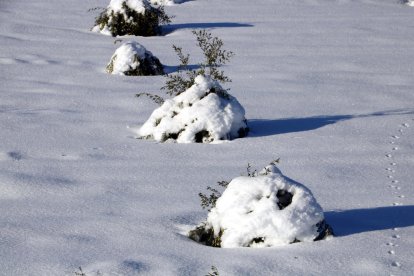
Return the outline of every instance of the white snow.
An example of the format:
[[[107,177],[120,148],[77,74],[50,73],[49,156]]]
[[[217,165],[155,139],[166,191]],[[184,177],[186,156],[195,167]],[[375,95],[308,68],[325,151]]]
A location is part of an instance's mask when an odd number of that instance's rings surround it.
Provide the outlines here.
[[[112,11],[116,13],[124,14],[124,15],[126,19],[125,9],[124,11],[123,5],[124,3],[131,9],[137,12],[138,13],[143,14],[145,11],[149,3],[148,0],[111,0],[107,8],[107,12],[109,15]]]
[[[124,75],[126,71],[135,70],[140,64],[140,60],[142,60],[146,57],[146,53],[152,57],[152,53],[146,50],[144,46],[143,46],[137,42],[133,41],[129,41],[122,44],[115,52],[112,56],[109,64],[108,65],[112,63],[113,68],[111,73],[113,74]]]
[[[233,179],[208,215],[206,228],[213,228],[215,234],[222,232],[221,243],[221,248],[252,247],[266,247],[290,244],[297,240],[309,242],[318,237],[317,224],[323,221],[324,217],[322,209],[310,191],[304,186],[287,179],[274,165],[269,165],[258,175],[254,177],[243,176]],[[278,191],[288,192],[293,195],[291,204],[281,210],[278,205]],[[259,243],[252,242],[256,237],[264,240]]]
[[[151,138],[157,141],[165,141],[168,136],[172,134],[177,134],[176,142],[181,143],[189,143],[196,142],[196,135],[202,131],[208,131],[208,137],[203,138],[203,143],[208,143],[220,140],[228,140],[238,138],[240,129],[244,130],[247,127],[245,121],[245,110],[233,96],[227,94],[223,97],[215,93],[209,92],[213,89],[226,93],[217,82],[207,77],[200,75],[195,78],[195,84],[179,95],[165,101],[162,106],[154,110],[150,117],[138,131],[138,136]]]
[[[247,137],[216,145],[202,144],[154,143],[135,139],[132,129],[145,123],[157,105],[134,97],[139,92],[159,93],[166,80],[161,76],[135,78],[105,74],[103,70],[114,51],[114,38],[91,33],[89,29],[99,11],[88,13],[88,9],[108,4],[108,0],[0,0],[0,275],[72,275],[81,266],[86,275],[189,275],[206,275],[213,264],[224,275],[411,275],[414,270],[414,61],[414,9],[396,0],[340,0],[250,1],[196,0],[165,7],[167,14],[176,15],[167,36],[142,37],[138,41],[154,53],[172,72],[178,64],[172,44],[188,49],[195,63],[204,57],[195,44],[191,29],[205,29],[224,40],[225,47],[236,54],[229,64],[221,68],[233,81],[226,86],[244,107],[251,131]],[[277,157],[281,158],[280,168],[284,174],[307,186],[324,209],[324,216],[335,232],[335,238],[311,243],[304,242],[262,249],[250,248],[219,249],[201,245],[181,234],[181,230],[206,220],[207,212],[201,209],[198,194],[221,180],[231,179],[243,172],[248,162],[259,166]]]

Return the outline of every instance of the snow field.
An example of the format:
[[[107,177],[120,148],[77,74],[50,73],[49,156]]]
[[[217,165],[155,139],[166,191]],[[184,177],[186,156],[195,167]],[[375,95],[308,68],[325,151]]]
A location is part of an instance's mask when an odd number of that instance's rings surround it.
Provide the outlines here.
[[[158,92],[164,81],[162,77],[133,77],[106,75],[104,68],[114,50],[113,38],[89,32],[95,14],[86,11],[90,8],[106,5],[108,1],[39,1],[6,0],[0,3],[0,142],[0,266],[4,275],[73,275],[80,265],[87,275],[205,275],[214,264],[223,275],[411,275],[414,267],[413,170],[413,92],[414,86],[412,8],[397,1],[380,0],[330,1],[239,1],[197,0],[166,7],[168,13],[176,16],[165,36],[139,38],[173,72],[178,63],[170,45],[176,44],[188,49],[196,61],[200,56],[190,29],[207,29],[223,39],[227,48],[237,53],[231,63],[223,68],[232,79],[231,92],[245,108],[251,131],[248,137],[217,145],[203,144],[162,144],[134,139],[136,129],[143,125],[156,106],[149,101],[140,101],[133,97],[139,91]],[[182,233],[206,219],[206,212],[201,210],[197,194],[217,181],[241,175],[248,161],[259,165],[281,156],[281,168],[285,174],[307,185],[325,211],[324,215],[337,234],[335,238],[325,241],[267,248],[219,249],[203,246],[190,240]]]

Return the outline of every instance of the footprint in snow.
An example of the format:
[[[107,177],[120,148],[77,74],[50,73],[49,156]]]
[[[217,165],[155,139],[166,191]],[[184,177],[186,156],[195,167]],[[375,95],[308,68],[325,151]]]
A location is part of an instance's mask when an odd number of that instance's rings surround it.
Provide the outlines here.
[[[43,56],[37,55],[20,55],[22,56],[14,57],[0,57],[0,64],[5,65],[25,64],[42,65],[46,65],[57,64],[58,62],[49,59]]]
[[[22,160],[24,156],[23,155],[21,152],[17,151],[11,151],[9,152],[0,152],[0,161],[5,161],[9,160],[18,161]]]
[[[80,158],[81,157],[75,154],[70,154],[62,153],[59,159],[66,160],[79,160]]]
[[[387,177],[391,183],[387,186],[395,190],[392,194],[395,197],[401,200],[405,199],[405,195],[400,192],[402,186],[397,186],[398,180],[394,179],[397,166],[397,162],[393,160],[398,158],[397,152],[398,154],[400,147],[398,144],[400,138],[410,126],[407,122],[401,124],[396,128],[398,135],[391,135],[388,144],[391,145],[391,151],[386,153],[385,156],[387,159],[389,165],[384,169],[388,172]],[[401,267],[401,263],[395,260],[391,260],[391,266],[397,268]],[[398,234],[394,234],[390,237],[395,240],[401,239],[401,236]],[[400,201],[398,202],[393,202],[391,206],[400,206],[405,205]],[[389,242],[385,245],[392,247],[398,247],[398,244],[393,243]],[[388,255],[396,255],[395,250],[387,250]],[[400,230],[397,228],[393,228],[394,233]]]
[[[392,266],[397,267],[401,267],[401,264],[399,262],[395,261],[393,263],[392,261]]]

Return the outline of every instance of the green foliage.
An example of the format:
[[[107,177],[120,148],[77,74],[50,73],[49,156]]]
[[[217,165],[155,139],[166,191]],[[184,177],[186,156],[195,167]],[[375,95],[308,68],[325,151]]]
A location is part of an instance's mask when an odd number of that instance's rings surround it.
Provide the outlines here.
[[[206,276],[219,276],[219,272],[217,268],[218,267],[212,266],[211,267],[211,273],[210,271],[207,275],[206,273]]]
[[[199,193],[200,201],[201,199],[201,204],[200,204],[203,209],[207,209],[209,211],[216,206],[216,202],[219,197],[221,196],[221,191],[220,193],[217,189],[210,187],[212,186],[208,186],[206,190],[211,191],[210,195],[202,194],[204,193]],[[227,181],[221,181],[217,182],[217,184],[222,187],[225,188],[228,186],[229,182]]]
[[[86,11],[89,12],[100,10],[105,10],[105,8],[103,7],[93,7],[95,8],[90,8]]]
[[[250,177],[256,177],[257,175],[257,170],[252,171],[252,168],[249,162],[247,165],[246,172],[247,170],[247,176]]]
[[[73,273],[77,276],[86,276],[86,275],[83,271],[81,267],[78,268],[79,270],[80,271],[76,271]]]
[[[256,170],[252,171],[252,167],[249,162],[246,169],[248,178],[249,177],[255,177],[261,175],[267,175],[271,172],[270,171],[269,169],[265,167],[263,170],[265,171],[263,172],[259,172],[255,169]],[[280,158],[278,158],[269,163],[269,165],[275,165],[275,166],[280,163]]]
[[[162,105],[163,104],[165,100],[162,97],[155,94],[148,93],[142,92],[144,93],[139,93],[134,96],[139,97],[145,96],[152,100],[154,102],[159,105]]]
[[[166,85],[161,89],[165,90],[168,95],[178,95],[183,92],[194,84],[194,79],[199,75],[210,76],[212,79],[222,83],[231,82],[231,79],[225,75],[223,71],[219,69],[220,66],[225,64],[234,56],[233,52],[222,49],[224,43],[220,38],[211,36],[213,35],[205,30],[198,31],[194,30],[192,32],[196,38],[197,44],[202,51],[204,56],[204,61],[199,64],[199,68],[195,70],[189,69],[189,54],[184,54],[182,48],[174,45],[172,46],[180,61],[180,65],[176,74],[168,74],[167,76]],[[221,94],[226,94],[225,91]]]
[[[171,18],[166,14],[163,6],[157,7],[147,6],[143,14],[139,13],[132,9],[123,1],[122,6],[125,11],[126,16],[120,13],[115,13],[113,10],[109,15],[106,8],[96,19],[95,24],[102,30],[106,25],[113,36],[133,35],[140,36],[153,36],[161,33],[160,25],[170,24]]]
[[[222,83],[231,82],[230,78],[224,75],[224,72],[218,69],[221,65],[226,64],[234,54],[233,52],[222,49],[223,45],[222,40],[217,37],[213,37],[212,34],[204,30],[200,31],[193,31],[193,34],[196,36],[197,44],[203,52],[204,56],[204,61],[199,64],[199,68],[195,70],[189,69],[189,63],[190,55],[183,53],[182,48],[174,45],[172,46],[180,61],[177,73],[167,75],[166,85],[160,89],[167,91],[166,92],[168,95],[175,96],[180,94],[192,86],[196,77],[200,75],[208,76],[217,81]],[[146,96],[153,100],[156,103],[160,105],[164,102],[164,99],[159,95],[147,93],[137,93],[136,97]],[[221,97],[228,99],[229,95],[226,90],[213,88],[208,93],[215,93]],[[202,142],[204,138],[208,139],[208,133],[200,132],[198,142]],[[244,137],[248,130],[242,129],[243,133],[239,133],[239,137]]]

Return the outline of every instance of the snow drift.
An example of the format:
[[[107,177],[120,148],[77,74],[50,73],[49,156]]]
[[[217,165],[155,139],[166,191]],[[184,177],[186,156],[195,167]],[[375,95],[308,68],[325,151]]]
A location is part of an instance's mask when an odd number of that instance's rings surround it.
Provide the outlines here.
[[[322,239],[331,234],[333,230],[325,223],[323,211],[308,188],[285,177],[275,165],[270,164],[254,177],[240,176],[231,181],[208,215],[207,221],[188,233],[191,238],[207,245],[226,248],[245,247],[266,247],[289,244],[297,242],[309,242]]]
[[[195,78],[195,84],[184,92],[173,98],[165,101],[162,106],[153,111],[150,117],[138,131],[140,137],[153,139],[157,141],[164,142],[171,139],[175,140],[179,143],[208,143],[220,140],[229,140],[245,136],[248,130],[245,117],[245,111],[236,98],[230,95],[215,81],[208,77],[200,75]]]
[[[164,74],[163,67],[158,58],[154,56],[151,52],[145,49],[145,47],[138,43],[133,41],[130,41],[123,44],[116,50],[106,68],[106,71],[111,74],[127,75],[132,76],[138,76],[159,75]]]

